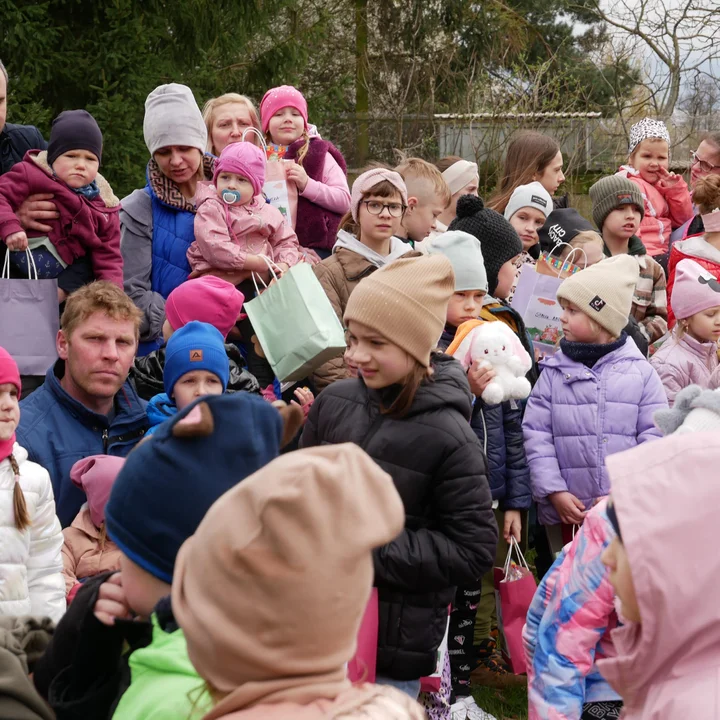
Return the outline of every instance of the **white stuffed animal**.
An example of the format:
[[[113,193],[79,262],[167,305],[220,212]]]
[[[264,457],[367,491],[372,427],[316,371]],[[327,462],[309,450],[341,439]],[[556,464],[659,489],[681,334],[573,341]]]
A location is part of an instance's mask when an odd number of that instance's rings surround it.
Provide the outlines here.
[[[530,394],[531,386],[525,375],[532,368],[532,360],[513,331],[501,321],[482,323],[470,331],[453,354],[467,371],[476,359],[481,361],[481,367],[491,367],[497,375],[488,385],[481,395],[482,400],[489,404],[496,404],[512,399],[524,399]]]

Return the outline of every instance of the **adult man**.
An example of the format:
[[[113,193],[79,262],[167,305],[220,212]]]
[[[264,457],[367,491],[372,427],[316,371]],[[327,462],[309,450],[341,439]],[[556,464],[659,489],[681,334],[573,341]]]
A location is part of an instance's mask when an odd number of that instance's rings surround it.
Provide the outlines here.
[[[21,421],[17,432],[18,442],[27,449],[31,459],[46,468],[50,474],[54,489],[57,514],[63,527],[70,525],[85,500],[85,494],[70,481],[70,470],[77,460],[95,454],[126,456],[144,435],[148,427],[145,405],[126,378],[136,353],[141,315],[132,302],[119,288],[106,280],[84,286],[68,298],[57,339],[58,361],[47,372],[43,386],[21,402]]]

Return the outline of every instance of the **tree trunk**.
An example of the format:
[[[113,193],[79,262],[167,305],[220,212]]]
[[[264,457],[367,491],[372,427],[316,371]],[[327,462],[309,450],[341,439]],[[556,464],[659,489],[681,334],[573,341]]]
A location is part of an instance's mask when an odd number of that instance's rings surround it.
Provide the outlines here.
[[[361,167],[367,163],[369,156],[369,130],[368,126],[369,96],[367,80],[368,64],[368,33],[367,10],[368,0],[355,0],[356,40],[356,102],[357,136],[355,161],[357,166]]]

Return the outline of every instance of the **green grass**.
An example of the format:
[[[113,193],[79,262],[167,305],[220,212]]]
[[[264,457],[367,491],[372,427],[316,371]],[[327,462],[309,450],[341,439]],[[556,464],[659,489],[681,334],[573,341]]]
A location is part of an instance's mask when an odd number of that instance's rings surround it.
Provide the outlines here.
[[[502,689],[474,686],[473,695],[479,707],[495,716],[499,720],[528,720],[527,692],[525,687],[517,687]]]

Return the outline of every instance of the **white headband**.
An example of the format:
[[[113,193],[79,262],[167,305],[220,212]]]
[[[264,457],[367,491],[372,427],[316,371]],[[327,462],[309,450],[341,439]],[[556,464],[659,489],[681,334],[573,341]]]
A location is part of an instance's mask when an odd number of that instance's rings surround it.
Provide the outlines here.
[[[442,174],[450,189],[452,195],[454,195],[476,179],[479,181],[479,175],[477,163],[471,162],[464,160],[460,160],[445,170]]]

